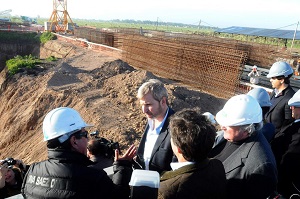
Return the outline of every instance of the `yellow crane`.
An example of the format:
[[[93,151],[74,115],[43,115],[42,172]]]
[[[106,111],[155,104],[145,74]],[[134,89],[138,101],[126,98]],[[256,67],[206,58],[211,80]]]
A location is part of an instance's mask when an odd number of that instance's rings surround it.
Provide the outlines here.
[[[0,16],[2,16],[11,15],[9,13],[13,11],[10,9],[6,10],[0,11]]]
[[[49,23],[50,25],[48,30],[48,23],[47,26],[46,25],[48,31],[60,32],[65,33],[69,32],[73,33],[74,31],[75,25],[72,20],[68,13],[67,8],[67,0],[53,0],[53,11],[49,20]]]
[[[10,9],[6,10],[0,11],[0,21],[3,22],[3,21],[7,22],[11,21],[10,16],[10,12],[13,12],[11,11],[13,10]]]

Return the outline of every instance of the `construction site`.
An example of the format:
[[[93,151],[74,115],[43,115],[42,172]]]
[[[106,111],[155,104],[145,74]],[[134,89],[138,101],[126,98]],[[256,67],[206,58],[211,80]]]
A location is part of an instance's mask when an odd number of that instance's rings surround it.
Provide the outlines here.
[[[32,29],[37,25],[33,24],[27,26],[10,23],[2,22],[1,31],[30,32],[39,32],[50,31],[57,36],[57,40],[50,41],[42,45],[32,46],[28,48],[19,47],[31,44],[17,44],[3,42],[0,47],[0,56],[1,60],[11,58],[19,54],[32,54],[42,59],[52,56],[57,57],[58,61],[42,65],[34,71],[24,71],[8,78],[5,66],[1,72],[0,83],[1,102],[5,102],[0,108],[0,118],[3,124],[3,128],[0,132],[0,149],[1,159],[10,156],[22,159],[27,163],[43,160],[47,157],[46,146],[42,140],[41,129],[43,117],[47,112],[55,107],[64,106],[73,107],[83,115],[85,120],[94,125],[94,130],[99,130],[104,137],[120,142],[122,150],[132,143],[137,144],[142,133],[146,120],[136,101],[136,90],[146,79],[153,78],[161,79],[165,83],[170,95],[169,100],[170,105],[176,110],[184,108],[199,107],[203,113],[207,111],[216,114],[228,99],[234,95],[247,92],[254,87],[264,87],[268,92],[272,90],[270,82],[266,77],[268,70],[274,62],[281,60],[286,61],[294,68],[299,57],[297,49],[285,48],[278,46],[241,41],[221,37],[220,35],[211,36],[136,29],[99,29],[91,27],[79,27],[75,26],[66,9],[66,0],[53,0],[53,12],[49,21],[45,22],[43,29]],[[255,64],[262,75],[260,83],[256,85],[251,84],[247,75]],[[291,81],[292,87],[297,91],[300,87],[300,82],[298,76],[292,76]]]
[[[248,84],[249,80],[246,73],[250,72],[248,66],[257,65],[264,75],[267,69],[276,61],[282,60],[287,62],[295,68],[299,55],[296,49],[289,49],[278,46],[241,41],[231,39],[223,38],[218,35],[212,36],[165,32],[137,29],[100,29],[88,27],[78,27],[72,20],[67,10],[67,0],[53,0],[53,11],[48,21],[41,27],[31,23],[27,26],[16,24],[9,22],[2,22],[7,29],[11,31],[17,31],[21,28],[24,31],[49,31],[57,33],[58,38],[62,37],[70,42],[80,43],[81,46],[96,50],[102,50],[110,52],[115,56],[133,66],[156,73],[167,78],[177,80],[196,87],[204,91],[220,97],[227,98],[237,93],[244,92],[250,89],[252,85]],[[270,82],[262,75],[260,86],[270,89]],[[291,85],[298,89],[298,77],[294,77]],[[31,21],[27,19],[26,22]]]

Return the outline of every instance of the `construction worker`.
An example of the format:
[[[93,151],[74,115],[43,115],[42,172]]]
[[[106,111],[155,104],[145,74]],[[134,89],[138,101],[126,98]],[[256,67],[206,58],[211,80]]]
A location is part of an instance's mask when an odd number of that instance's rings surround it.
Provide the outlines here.
[[[262,109],[263,117],[264,119],[264,115],[269,111],[271,105],[272,105],[270,101],[270,97],[268,93],[265,89],[261,88],[255,88],[251,90],[246,94],[251,96],[257,100]],[[262,132],[267,140],[268,140],[270,143],[273,138],[275,134],[275,126],[271,123],[269,123],[264,120],[263,129],[262,127]]]
[[[262,110],[259,104],[252,96],[243,94],[232,97],[228,100],[221,111],[216,114],[216,120],[220,125],[224,135],[217,137],[215,145],[208,156],[211,158],[215,158],[221,161],[224,165],[227,181],[227,198],[234,199],[260,199],[267,198],[276,192],[277,178],[277,172],[275,159],[269,144],[261,132],[262,124]]]
[[[87,167],[93,163],[87,158],[87,151],[88,133],[85,128],[92,126],[86,124],[77,111],[71,108],[65,107],[60,107],[49,112],[44,119],[43,124],[43,129],[44,141],[47,141],[48,153],[48,160],[32,164],[25,176],[21,191],[24,198],[119,198],[128,198],[130,189],[128,185],[132,171],[131,161],[136,152],[136,148],[132,145],[123,156],[121,157],[116,149],[115,156],[113,182],[107,175],[105,171],[99,169]]]
[[[291,66],[287,63],[282,61],[278,61],[273,64],[268,73],[267,78],[270,78],[270,81],[274,89],[270,96],[270,100],[272,104],[269,110],[265,116],[266,122],[274,124],[275,128],[275,136],[280,130],[280,129],[286,126],[294,121],[292,117],[292,112],[288,104],[288,100],[293,96],[295,92],[290,85],[290,78],[293,74],[293,70]]]
[[[272,149],[277,163],[278,169],[278,192],[285,198],[300,198],[300,162],[300,90],[298,90],[288,102],[288,104],[292,111],[292,115],[295,121],[283,129],[277,134],[272,142]]]
[[[250,78],[250,83],[254,84],[258,84],[259,83],[260,73],[257,69],[257,66],[255,65],[253,66],[251,71],[248,75]]]

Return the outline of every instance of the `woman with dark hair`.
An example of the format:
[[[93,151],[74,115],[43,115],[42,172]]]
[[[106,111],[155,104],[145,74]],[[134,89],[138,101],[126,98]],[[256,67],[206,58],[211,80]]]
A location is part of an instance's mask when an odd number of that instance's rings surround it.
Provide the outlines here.
[[[2,177],[4,181],[3,182],[5,183],[3,187],[1,188],[0,189],[0,199],[16,195],[21,193],[21,188],[25,171],[17,166],[22,164],[21,168],[22,167],[23,169],[23,164],[20,160],[16,160],[16,165],[10,166],[9,166],[5,163],[2,160],[1,167],[6,168],[6,172],[2,172]]]
[[[5,180],[6,184],[5,186],[7,190],[8,196],[11,196],[16,195],[21,193],[21,187],[23,180],[23,173],[19,168],[15,167],[14,167],[10,169],[9,168],[6,175],[6,179]]]

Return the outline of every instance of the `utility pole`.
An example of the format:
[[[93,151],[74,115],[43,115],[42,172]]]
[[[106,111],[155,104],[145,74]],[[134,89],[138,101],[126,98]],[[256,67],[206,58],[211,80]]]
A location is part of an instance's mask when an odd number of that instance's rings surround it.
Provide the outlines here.
[[[157,17],[156,28],[157,31],[158,23],[158,19],[160,18]]]
[[[294,34],[291,46],[291,50],[292,50],[294,42],[296,35],[299,23],[299,21],[298,21]]]
[[[200,30],[201,20],[202,19],[200,19],[198,27],[198,30]]]

